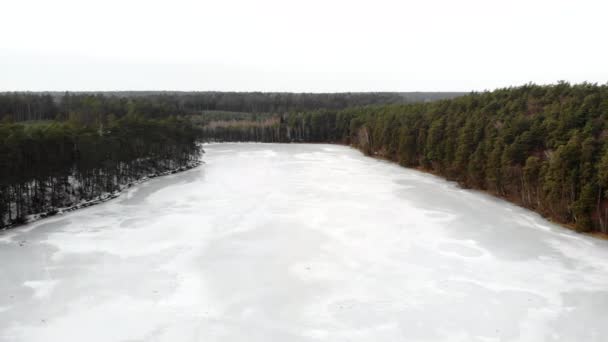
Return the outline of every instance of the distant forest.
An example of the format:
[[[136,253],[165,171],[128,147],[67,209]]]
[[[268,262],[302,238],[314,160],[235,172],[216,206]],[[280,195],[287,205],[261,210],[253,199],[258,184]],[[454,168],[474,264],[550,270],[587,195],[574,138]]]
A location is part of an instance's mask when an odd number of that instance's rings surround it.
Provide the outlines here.
[[[351,144],[367,154],[387,158],[405,166],[419,168],[458,182],[465,187],[483,190],[536,211],[556,221],[572,225],[580,231],[599,231],[608,234],[608,86],[589,84],[572,85],[562,82],[556,85],[540,86],[531,84],[519,87],[502,89],[490,92],[474,93],[452,99],[424,103],[368,106],[338,110],[322,110],[297,112],[261,122],[252,120],[240,122],[220,121],[210,123],[203,127],[205,139],[218,141],[327,142]]]
[[[0,93],[0,119],[9,119],[13,121],[52,120],[67,120],[76,118],[86,122],[91,122],[111,115],[118,118],[131,114],[141,115],[150,118],[165,118],[171,116],[185,116],[213,112],[278,113],[282,114],[292,111],[301,111],[321,109],[343,109],[348,107],[378,104],[398,104],[430,101],[455,97],[465,94],[456,92],[366,93],[273,93],[251,92],[247,93],[237,92],[101,92],[97,93],[79,92],[69,92],[23,93],[16,92],[12,93]]]

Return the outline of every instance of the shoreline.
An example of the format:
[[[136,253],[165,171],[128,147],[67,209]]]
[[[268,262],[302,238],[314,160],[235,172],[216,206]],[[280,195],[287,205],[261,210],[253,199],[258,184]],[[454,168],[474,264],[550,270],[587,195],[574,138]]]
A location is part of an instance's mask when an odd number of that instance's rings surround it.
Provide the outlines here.
[[[446,181],[455,183],[460,189],[475,191],[503,200],[509,203],[537,214],[541,217],[561,228],[571,231],[575,233],[591,237],[596,239],[608,241],[608,234],[596,231],[586,232],[580,231],[575,228],[573,224],[557,221],[541,212],[532,209],[503,196],[500,196],[488,190],[464,187],[463,185],[456,181],[451,180],[441,175],[421,167],[407,167],[390,158],[375,152],[371,154],[367,154],[361,149],[355,145],[343,142],[298,142],[294,141],[282,142],[237,141],[231,141],[211,142],[203,142],[203,146],[209,144],[218,145],[228,143],[251,143],[274,144],[322,144],[344,146],[352,148],[360,152],[367,157],[392,163],[400,167],[417,171],[434,176]],[[27,215],[25,222],[11,224],[6,226],[0,227],[0,234],[5,231],[9,230],[50,217],[67,213],[109,201],[118,197],[126,190],[135,185],[143,183],[154,178],[170,175],[191,170],[205,163],[200,159],[186,166],[171,170],[146,176],[134,181],[121,186],[119,190],[111,193],[106,193],[88,201],[81,201],[71,206],[59,208],[46,212]]]
[[[537,214],[544,219],[562,228],[575,233],[591,237],[596,239],[608,241],[608,233],[606,233],[595,231],[586,232],[577,230],[574,224],[557,221],[551,217],[533,209],[511,200],[507,197],[501,196],[485,189],[481,189],[466,187],[457,181],[451,180],[442,175],[427,169],[420,167],[409,167],[401,165],[396,161],[375,151],[371,151],[371,154],[367,154],[360,148],[356,145],[342,141],[320,142],[301,142],[297,141],[275,142],[245,141],[224,141],[220,142],[212,142],[213,144],[232,143],[255,143],[278,144],[321,144],[345,146],[355,149],[367,157],[392,163],[400,167],[417,171],[434,176],[446,181],[455,183],[460,188],[464,190],[476,191],[504,201]]]
[[[373,154],[367,155],[355,145],[342,144],[338,144],[352,147],[367,156],[375,159],[382,160],[392,163],[400,167],[415,170],[427,174],[432,175],[446,181],[455,183],[460,188],[464,190],[476,191],[498,199],[504,200],[504,201],[537,214],[544,219],[562,228],[573,232],[579,234],[591,237],[596,239],[608,241],[608,233],[605,233],[597,231],[592,231],[586,232],[577,230],[574,224],[561,222],[554,219],[553,218],[533,209],[511,200],[507,197],[501,196],[485,189],[481,189],[466,187],[457,181],[451,180],[442,175],[427,169],[420,167],[409,167],[399,164],[398,162],[380,154]]]
[[[152,179],[179,173],[193,169],[203,164],[202,158],[185,166],[163,172],[150,174],[146,176],[118,187],[120,189],[110,193],[105,193],[90,200],[83,200],[66,207],[57,208],[46,212],[31,214],[27,215],[24,222],[14,223],[0,227],[0,234],[6,231],[14,229],[47,218],[68,213],[77,210],[86,208],[109,201],[118,197],[126,190],[131,188],[136,185],[144,183]]]

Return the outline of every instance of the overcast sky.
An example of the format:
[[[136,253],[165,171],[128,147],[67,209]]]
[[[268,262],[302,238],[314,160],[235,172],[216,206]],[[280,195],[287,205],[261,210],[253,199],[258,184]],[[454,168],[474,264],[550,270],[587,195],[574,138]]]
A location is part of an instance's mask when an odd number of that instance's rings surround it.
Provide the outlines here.
[[[572,0],[427,0],[405,1],[379,0],[357,1],[308,0],[304,1],[272,0],[168,0],[164,1],[96,0],[5,0],[0,3],[0,90],[202,90],[334,92],[339,91],[458,91],[481,90],[526,83],[552,83],[558,80],[598,82],[602,84],[608,82],[608,0]]]

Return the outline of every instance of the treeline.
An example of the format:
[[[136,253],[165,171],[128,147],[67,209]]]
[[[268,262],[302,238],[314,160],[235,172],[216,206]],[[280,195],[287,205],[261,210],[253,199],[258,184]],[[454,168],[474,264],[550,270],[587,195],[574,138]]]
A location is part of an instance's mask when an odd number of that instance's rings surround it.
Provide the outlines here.
[[[282,137],[281,141],[332,142],[350,143],[370,155],[382,156],[406,166],[420,168],[458,182],[465,187],[484,190],[534,210],[557,221],[573,225],[579,230],[608,232],[608,86],[589,84],[572,85],[562,82],[555,85],[543,86],[531,85],[472,94],[448,100],[402,105],[372,106],[341,110],[326,110],[288,114],[281,125],[274,125],[272,136]],[[206,139],[225,140],[235,136],[242,140],[267,141],[268,137],[256,138],[248,127],[232,125],[216,131],[206,130]]]
[[[83,125],[70,122],[54,122],[38,124],[19,124],[6,120],[0,123],[0,227],[23,222],[28,215],[36,213],[52,213],[58,208],[70,206],[84,200],[92,200],[99,196],[117,191],[123,186],[144,177],[195,165],[199,161],[202,151],[199,143],[200,133],[189,121],[172,118],[159,120],[132,116],[127,116],[121,119],[105,118],[105,125]]]
[[[289,141],[287,134],[288,131],[284,124],[282,117],[274,117],[261,120],[250,120],[246,119],[240,120],[219,120],[210,122],[203,125],[201,133],[202,139],[206,141],[226,142],[233,141],[251,141],[273,143]]]
[[[285,113],[291,111],[304,111],[320,109],[342,109],[354,106],[362,106],[376,104],[397,104],[430,101],[456,97],[464,93],[434,92],[414,92],[406,93],[388,92],[346,93],[274,93],[252,92],[202,92],[200,93],[179,93],[178,98],[182,99],[188,108],[195,111],[210,110],[219,110],[239,112],[262,113]]]
[[[204,126],[208,124],[214,122],[225,121],[243,121],[260,122],[265,121],[271,119],[277,118],[277,114],[271,113],[256,113],[238,112],[216,111],[203,111],[199,114],[188,116],[194,124],[200,126]]]
[[[80,120],[86,123],[91,123],[109,116],[121,118],[127,115],[142,115],[153,118],[165,118],[173,115],[178,116],[197,115],[215,111],[250,113],[285,113],[291,111],[304,111],[320,109],[342,109],[347,107],[377,104],[394,104],[427,101],[455,97],[463,93],[336,93],[316,94],[312,93],[212,92],[113,92],[91,93],[80,92],[70,93],[46,92],[48,93],[0,93],[0,119],[5,118],[15,121],[48,120]]]
[[[0,93],[0,120],[5,119],[9,119],[13,121],[44,120],[51,120],[55,119],[58,113],[58,107],[53,97],[49,94],[17,93]]]

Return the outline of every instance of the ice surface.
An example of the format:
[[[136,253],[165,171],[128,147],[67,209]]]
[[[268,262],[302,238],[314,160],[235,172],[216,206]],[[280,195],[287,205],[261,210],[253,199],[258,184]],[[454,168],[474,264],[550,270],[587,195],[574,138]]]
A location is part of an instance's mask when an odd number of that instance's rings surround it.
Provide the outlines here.
[[[0,234],[0,341],[106,341],[281,341],[605,341],[608,335],[608,242],[577,235],[556,226],[530,212],[484,194],[463,190],[438,178],[367,157],[350,148],[330,145],[215,144],[206,146],[205,165],[183,173],[155,179],[134,188],[112,201]]]

